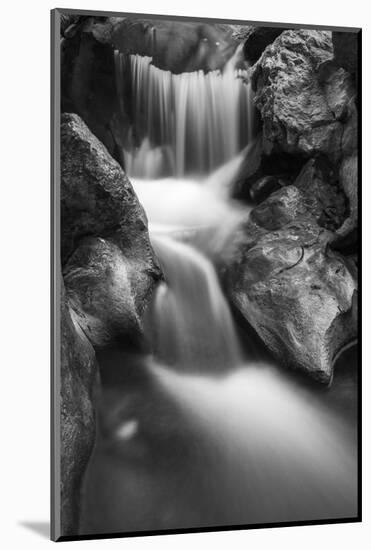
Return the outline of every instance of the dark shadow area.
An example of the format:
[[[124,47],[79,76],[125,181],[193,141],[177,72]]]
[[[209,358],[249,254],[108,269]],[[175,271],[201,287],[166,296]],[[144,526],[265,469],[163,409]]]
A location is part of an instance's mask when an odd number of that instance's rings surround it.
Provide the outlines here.
[[[43,538],[45,538],[49,539],[50,537],[50,522],[46,521],[45,522],[31,521],[22,521],[18,524],[25,528],[30,530],[39,535]]]

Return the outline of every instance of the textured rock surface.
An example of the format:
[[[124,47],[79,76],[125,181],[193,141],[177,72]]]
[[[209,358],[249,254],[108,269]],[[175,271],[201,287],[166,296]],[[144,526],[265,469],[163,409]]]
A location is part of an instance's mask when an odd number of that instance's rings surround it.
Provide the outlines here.
[[[261,113],[263,125],[263,149],[266,154],[276,151],[283,151],[293,154],[311,155],[321,153],[335,159],[339,157],[341,146],[342,124],[352,91],[351,85],[343,82],[349,77],[342,68],[334,69],[327,63],[333,59],[333,51],[331,33],[327,31],[301,30],[290,31],[282,33],[265,51],[252,70],[252,83],[256,91],[255,102]],[[325,64],[326,69],[319,70]]]
[[[120,248],[113,242],[100,238],[86,238],[70,258],[64,269],[64,278],[70,304],[80,325],[95,348],[100,348],[109,344],[122,344],[127,351],[133,346],[141,346],[143,338],[143,328],[142,323],[145,310],[153,291],[154,280],[149,280],[147,273],[143,272],[141,260],[134,257],[127,258]]]
[[[252,210],[249,221],[241,228],[242,233],[236,237],[236,250],[233,263],[228,266],[225,276],[225,285],[231,301],[281,363],[303,370],[321,381],[329,383],[332,378],[334,358],[341,349],[357,336],[357,323],[355,310],[356,294],[356,274],[354,265],[329,248],[330,232],[318,226],[311,204],[295,186],[289,186],[272,194],[268,199]]]
[[[118,245],[127,256],[143,262],[143,269],[156,276],[159,272],[150,244],[147,229],[147,219],[143,209],[138,200],[129,180],[117,162],[112,159],[106,149],[90,131],[83,121],[76,114],[63,114],[61,124],[61,221],[62,243],[62,264],[71,255],[81,239],[87,236],[107,236],[114,237]]]
[[[93,135],[77,115],[64,114],[62,118],[61,138],[62,169],[61,180],[61,221],[62,259],[67,292],[73,303],[81,324],[94,345],[102,345],[112,337],[119,337],[118,326],[122,329],[121,336],[131,342],[139,335],[140,321],[155,285],[161,273],[150,243],[147,228],[147,219],[128,179],[117,162],[112,159],[105,148]],[[114,302],[122,291],[122,300],[117,302],[118,311],[114,309]],[[109,307],[118,314],[109,321]],[[86,237],[103,237],[86,241]],[[121,322],[116,318],[119,313],[122,317]]]
[[[305,198],[308,207],[317,221],[319,225],[333,231],[340,227],[346,218],[347,214],[346,210],[347,206],[346,195],[340,182],[338,173],[326,159],[317,157],[309,160],[305,165],[295,181],[294,184],[302,193]]]
[[[61,535],[77,535],[79,526],[80,504],[81,487],[85,470],[92,451],[95,439],[95,420],[92,400],[98,371],[94,350],[74,318],[73,312],[69,308],[63,289],[62,291],[61,302],[61,388],[60,392],[61,400],[61,472]]]

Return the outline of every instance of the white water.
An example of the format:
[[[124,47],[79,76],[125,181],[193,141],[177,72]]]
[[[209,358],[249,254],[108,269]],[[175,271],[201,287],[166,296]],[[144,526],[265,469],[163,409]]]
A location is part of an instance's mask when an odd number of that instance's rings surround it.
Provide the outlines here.
[[[153,348],[160,361],[185,371],[203,372],[208,370],[212,373],[237,367],[243,361],[231,313],[214,268],[210,261],[193,247],[164,236],[157,236],[151,240],[168,282],[158,287],[150,321]]]
[[[160,177],[166,174],[172,174],[180,177],[189,173],[204,174],[233,158],[252,139],[253,113],[251,89],[250,84],[242,82],[246,74],[246,69],[236,68],[237,62],[241,63],[242,43],[222,71],[211,71],[207,73],[199,71],[176,74],[158,68],[152,64],[152,58],[132,54],[128,59],[118,52],[115,53],[116,79],[119,98],[123,110],[123,82],[130,73],[134,125],[132,129],[132,140],[124,151],[125,168],[129,176],[136,178]],[[143,136],[139,145],[135,143],[134,134]],[[130,70],[125,70],[125,58]]]

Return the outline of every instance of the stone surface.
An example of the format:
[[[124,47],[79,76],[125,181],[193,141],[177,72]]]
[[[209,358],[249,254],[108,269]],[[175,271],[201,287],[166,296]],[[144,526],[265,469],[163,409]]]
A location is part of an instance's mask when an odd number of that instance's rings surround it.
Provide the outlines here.
[[[61,179],[61,223],[62,261],[67,293],[83,328],[94,346],[103,346],[113,339],[123,338],[126,345],[139,341],[141,334],[141,320],[161,272],[149,240],[146,216],[135,194],[130,182],[120,167],[77,115],[64,114],[62,118],[61,137],[62,170]]]
[[[336,69],[329,62],[333,60],[333,51],[331,33],[327,31],[303,30],[289,30],[282,33],[265,51],[253,68],[251,77],[255,93],[255,104],[261,113],[263,129],[263,149],[265,154],[276,152],[284,152],[309,156],[321,153],[336,161],[341,153],[342,126],[346,117],[348,104],[354,92],[350,84],[349,77],[341,68]]]
[[[135,259],[149,277],[158,277],[160,272],[148,236],[146,215],[138,200],[129,180],[117,162],[112,159],[106,149],[90,131],[81,118],[74,114],[63,114],[61,124],[61,221],[62,265],[79,245],[80,240],[88,236],[113,237],[127,257]]]
[[[326,159],[317,157],[309,160],[305,165],[293,184],[303,193],[307,206],[317,221],[319,225],[333,231],[339,228],[345,220],[347,213],[347,203],[345,194],[337,172]]]
[[[60,420],[61,424],[60,438],[61,446],[61,532],[62,536],[78,534],[79,526],[81,488],[86,467],[92,451],[95,439],[95,421],[93,405],[93,397],[98,374],[98,368],[93,348],[79,326],[69,305],[62,287],[61,306],[61,364],[60,373],[61,385],[60,394],[61,400],[60,404],[61,410]]]
[[[303,216],[275,230],[268,231],[258,227],[251,231],[251,222],[247,223],[245,240],[241,239],[239,248],[235,256],[235,263],[228,268],[226,279],[226,288],[232,303],[254,329],[267,347],[281,363],[304,372],[325,383],[331,383],[334,359],[340,350],[357,336],[357,322],[354,308],[356,304],[356,282],[354,273],[343,258],[328,248],[328,232],[318,226],[312,218]]]
[[[111,345],[122,345],[126,351],[143,346],[143,318],[152,294],[154,283],[143,270],[141,260],[134,257],[127,258],[118,245],[111,241],[100,238],[86,238],[70,258],[64,269],[64,278],[70,304],[80,325],[83,329],[85,334],[96,349]]]

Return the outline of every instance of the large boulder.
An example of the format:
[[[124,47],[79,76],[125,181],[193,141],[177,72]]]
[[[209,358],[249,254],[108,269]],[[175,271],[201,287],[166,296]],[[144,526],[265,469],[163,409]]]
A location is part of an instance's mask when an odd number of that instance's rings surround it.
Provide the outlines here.
[[[69,306],[62,285],[61,306],[60,310],[61,320],[60,410],[60,488],[61,492],[60,517],[60,535],[65,536],[78,535],[79,525],[81,490],[85,471],[95,442],[95,420],[93,404],[93,398],[98,376],[98,367],[93,348],[81,329],[72,311]]]
[[[356,303],[356,274],[354,265],[329,248],[331,233],[318,225],[311,205],[296,187],[289,186],[273,194],[251,212],[249,220],[240,228],[240,233],[236,238],[234,261],[228,266],[224,274],[226,290],[233,305],[255,330],[265,344],[281,363],[304,371],[325,383],[331,383],[335,356],[357,336]]]
[[[112,159],[105,148],[96,138],[78,116],[73,114],[63,114],[61,128],[61,235],[62,261],[67,295],[82,327],[94,345],[101,346],[116,338],[123,337],[125,344],[139,341],[141,337],[141,320],[161,272],[149,239],[146,216],[128,179],[117,162]]]
[[[330,31],[300,30],[289,30],[283,32],[264,52],[252,69],[251,77],[255,95],[255,103],[262,116],[263,150],[267,154],[274,152],[284,152],[296,155],[312,156],[321,153],[336,161],[341,153],[341,141],[344,125],[348,116],[348,106],[355,93],[350,75],[342,68],[336,67],[332,63],[334,56]]]

